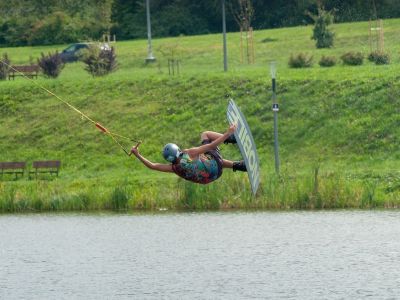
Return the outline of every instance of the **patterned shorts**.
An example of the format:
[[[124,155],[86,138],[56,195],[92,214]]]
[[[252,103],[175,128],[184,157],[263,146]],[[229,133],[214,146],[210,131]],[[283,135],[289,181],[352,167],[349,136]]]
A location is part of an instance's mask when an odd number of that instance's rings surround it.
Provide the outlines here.
[[[220,152],[220,150],[218,147],[215,149],[213,149],[207,152],[205,152],[206,155],[210,155],[217,163],[219,168],[219,172],[222,173],[223,161],[223,159]],[[202,141],[201,144],[202,145],[210,144],[212,141],[208,139],[206,139]]]

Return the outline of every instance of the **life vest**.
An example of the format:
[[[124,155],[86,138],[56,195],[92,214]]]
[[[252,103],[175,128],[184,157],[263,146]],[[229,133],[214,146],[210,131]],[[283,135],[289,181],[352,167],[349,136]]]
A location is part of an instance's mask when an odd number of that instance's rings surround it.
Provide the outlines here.
[[[187,153],[183,153],[178,163],[173,164],[172,167],[173,171],[179,176],[189,181],[202,184],[207,184],[219,178],[222,174],[222,164],[220,160],[216,159],[211,153],[207,152],[207,153],[199,155],[198,159],[192,160]]]

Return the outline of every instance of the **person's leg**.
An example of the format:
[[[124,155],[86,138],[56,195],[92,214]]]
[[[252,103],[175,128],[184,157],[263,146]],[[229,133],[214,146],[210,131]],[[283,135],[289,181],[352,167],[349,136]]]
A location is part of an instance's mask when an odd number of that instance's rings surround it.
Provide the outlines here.
[[[205,140],[209,140],[211,142],[217,139],[223,135],[223,134],[211,131],[206,131],[201,134],[201,140],[203,141]]]
[[[206,131],[201,134],[201,141],[208,140],[211,142],[215,140],[221,136],[223,135],[223,134],[211,131]],[[233,134],[227,138],[224,143],[227,144],[229,143],[236,144],[236,140]]]
[[[232,168],[233,166],[233,161],[228,160],[224,159],[222,160],[223,164],[222,163],[223,168]]]
[[[243,160],[241,161],[232,161],[224,159],[222,159],[223,165],[222,163],[223,168],[232,168],[234,172],[237,171],[242,171],[246,172],[247,170],[246,166]]]

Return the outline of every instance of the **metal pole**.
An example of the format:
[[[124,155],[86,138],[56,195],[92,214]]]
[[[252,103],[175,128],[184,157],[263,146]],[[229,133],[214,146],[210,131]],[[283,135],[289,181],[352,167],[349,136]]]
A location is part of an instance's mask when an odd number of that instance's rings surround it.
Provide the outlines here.
[[[278,132],[278,116],[279,106],[277,102],[276,91],[276,64],[277,63],[273,62],[270,64],[272,80],[272,108],[274,115],[274,143],[275,165],[275,169],[277,174],[279,174],[280,161],[279,160],[279,153]]]
[[[152,52],[151,35],[151,31],[150,12],[150,5],[149,1],[151,0],[146,0],[146,5],[147,23],[147,27],[148,45],[148,55],[145,61],[146,61],[146,63],[150,62],[154,62],[156,60]]]
[[[227,57],[227,50],[226,31],[226,24],[225,5],[225,0],[221,0],[222,4],[222,17],[223,35],[223,47],[224,65],[224,72],[227,72],[228,68]]]

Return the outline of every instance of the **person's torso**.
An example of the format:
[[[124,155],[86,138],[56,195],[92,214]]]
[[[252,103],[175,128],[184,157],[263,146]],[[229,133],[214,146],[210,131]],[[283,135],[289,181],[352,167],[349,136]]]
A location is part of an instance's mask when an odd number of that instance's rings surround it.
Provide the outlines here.
[[[217,162],[212,155],[208,154],[202,154],[196,159],[191,159],[187,153],[183,153],[182,157],[180,159],[179,163],[173,165],[173,171],[179,176],[187,180],[198,183],[205,184],[209,183],[219,178],[221,174],[221,166]]]

